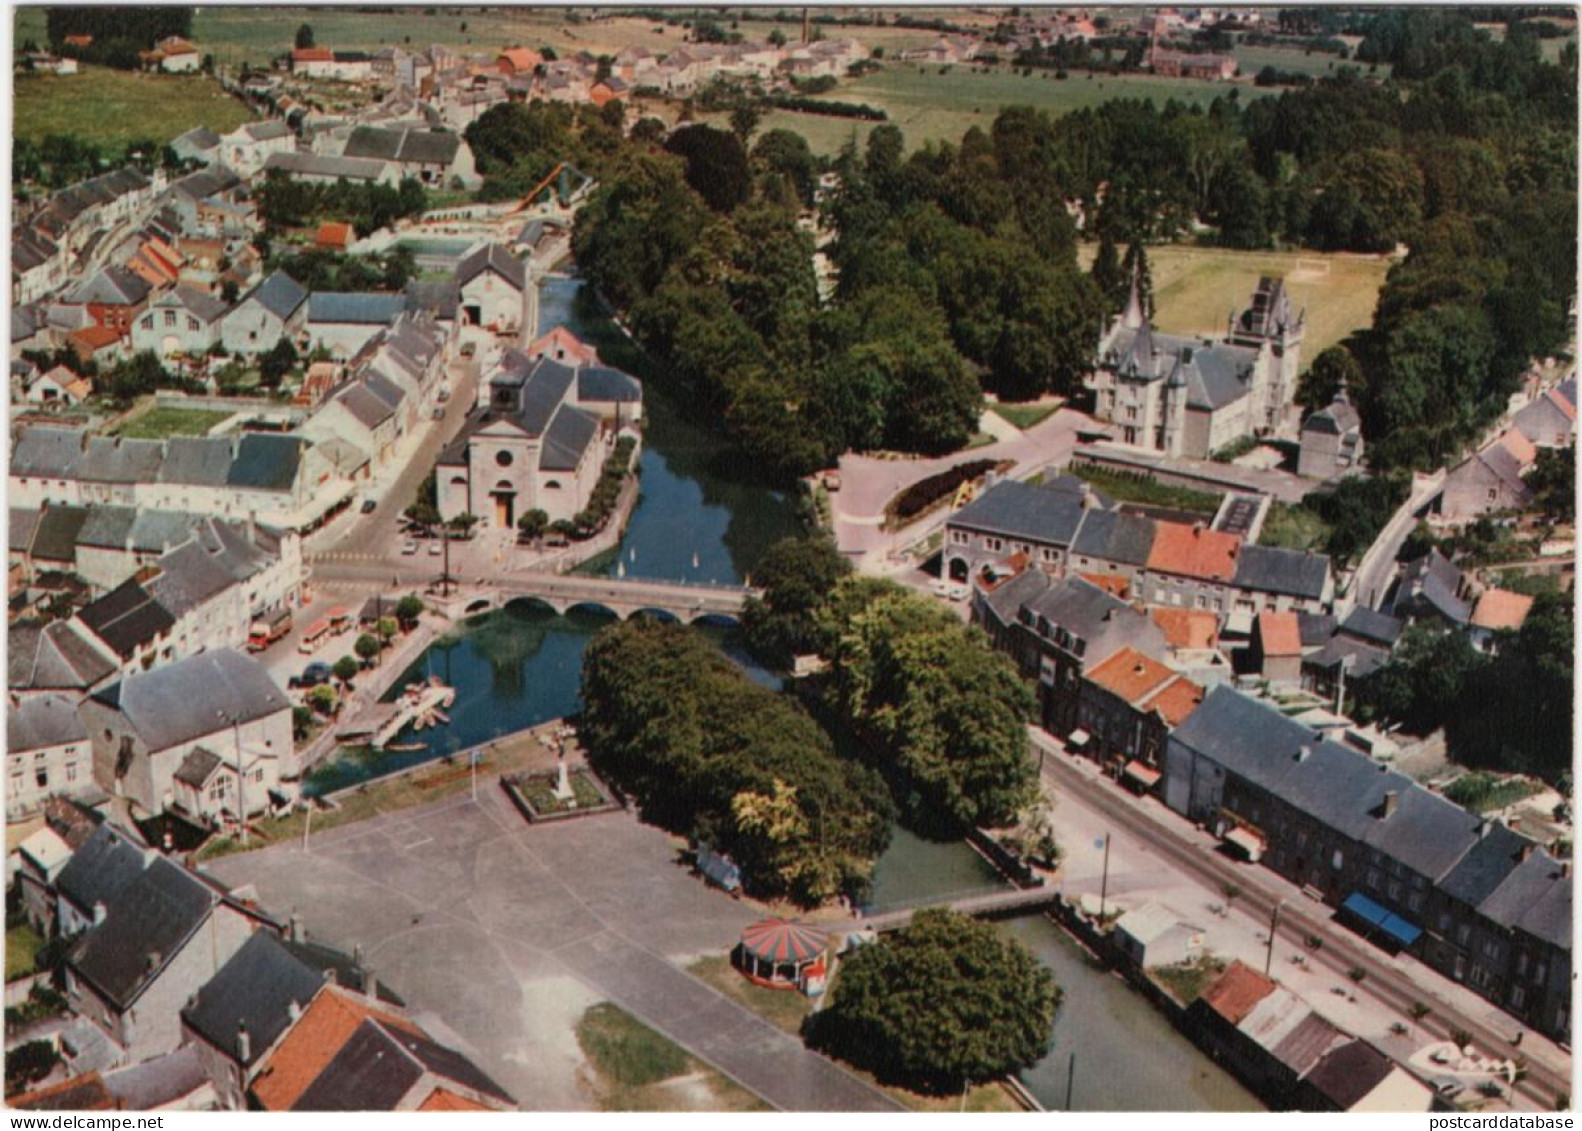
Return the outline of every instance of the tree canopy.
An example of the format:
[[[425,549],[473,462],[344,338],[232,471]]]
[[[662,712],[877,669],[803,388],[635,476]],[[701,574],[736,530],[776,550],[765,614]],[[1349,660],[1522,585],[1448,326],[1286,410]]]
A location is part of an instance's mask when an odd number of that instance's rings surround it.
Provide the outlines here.
[[[808,1020],[807,1033],[811,1045],[874,1073],[882,1081],[936,1094],[960,1093],[966,1083],[996,1079],[1033,1064],[1047,1052],[1060,992],[1049,970],[1018,941],[965,915],[936,908],[917,911],[908,926],[846,956],[828,1004]]]

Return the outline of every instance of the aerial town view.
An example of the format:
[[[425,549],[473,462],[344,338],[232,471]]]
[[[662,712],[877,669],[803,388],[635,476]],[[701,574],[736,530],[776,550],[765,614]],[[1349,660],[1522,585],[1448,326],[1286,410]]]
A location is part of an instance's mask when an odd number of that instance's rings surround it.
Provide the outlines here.
[[[1245,1112],[1533,1114],[1571,1109],[1578,13],[1566,7],[769,7],[12,7],[4,1107],[45,1112]]]

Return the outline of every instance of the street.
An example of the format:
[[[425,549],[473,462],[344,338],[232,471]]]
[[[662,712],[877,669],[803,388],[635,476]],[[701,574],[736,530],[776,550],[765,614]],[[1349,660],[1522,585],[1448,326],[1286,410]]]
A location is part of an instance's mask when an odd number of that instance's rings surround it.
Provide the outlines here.
[[[1104,837],[1110,835],[1107,897],[1131,908],[1155,898],[1207,929],[1209,948],[1226,958],[1238,957],[1261,971],[1269,961],[1272,975],[1339,1026],[1368,1039],[1400,1061],[1426,1043],[1425,1034],[1439,1040],[1459,1028],[1471,1033],[1476,1046],[1493,1056],[1514,1056],[1511,1037],[1525,1026],[1473,992],[1441,976],[1406,955],[1388,956],[1333,920],[1333,911],[1265,867],[1237,862],[1221,853],[1214,838],[1168,809],[1156,797],[1137,798],[1101,773],[1092,762],[1070,756],[1056,738],[1030,727],[1034,748],[1040,752],[1044,786],[1055,800],[1057,828],[1065,854],[1062,883],[1070,894],[1098,893],[1103,882],[1101,857]],[[1526,1032],[1520,1051],[1529,1073],[1517,1086],[1520,1101],[1549,1110],[1558,1092],[1570,1092],[1571,1054],[1535,1033]],[[1420,1022],[1412,1022],[1410,1009],[1419,1000],[1433,1011]],[[1277,903],[1280,907],[1274,947],[1269,946],[1267,928]],[[1209,912],[1210,905],[1230,904],[1223,919]],[[1390,1032],[1396,1022],[1407,1025],[1406,1035]],[[1306,955],[1306,967],[1291,962],[1293,954]],[[1354,968],[1365,972],[1360,983],[1348,976]],[[1304,945],[1313,936],[1323,941],[1317,949]],[[1240,890],[1233,900],[1225,896],[1230,884]],[[1331,992],[1343,986],[1346,997]]]
[[[1441,468],[1430,476],[1414,476],[1410,495],[1381,531],[1364,555],[1344,598],[1337,602],[1337,613],[1343,615],[1360,604],[1377,610],[1388,592],[1395,568],[1396,556],[1405,540],[1417,523],[1417,515],[1443,487],[1446,471]]]

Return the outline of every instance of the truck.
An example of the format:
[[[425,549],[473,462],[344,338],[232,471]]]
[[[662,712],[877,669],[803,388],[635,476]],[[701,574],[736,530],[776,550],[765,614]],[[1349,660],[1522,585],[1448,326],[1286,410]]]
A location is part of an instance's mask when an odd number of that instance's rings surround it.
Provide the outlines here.
[[[292,627],[292,613],[288,607],[279,611],[272,616],[255,620],[250,627],[247,648],[249,652],[261,652],[289,633]]]

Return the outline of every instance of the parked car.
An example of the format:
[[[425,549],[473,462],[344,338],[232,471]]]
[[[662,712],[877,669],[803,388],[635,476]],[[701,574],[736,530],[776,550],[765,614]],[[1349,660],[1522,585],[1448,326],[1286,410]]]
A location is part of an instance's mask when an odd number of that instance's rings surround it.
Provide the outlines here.
[[[332,674],[331,664],[317,661],[307,664],[300,676],[294,677],[288,681],[288,686],[295,688],[311,688],[328,682]]]
[[[361,514],[368,514],[374,512],[377,506],[377,501],[372,498],[367,498],[363,500],[361,508]]]
[[[409,540],[403,544],[401,551],[403,556],[409,556],[416,555],[418,551],[417,542]]]
[[[430,544],[428,552],[430,556],[440,556],[443,552],[443,546],[441,541],[435,541]]]

